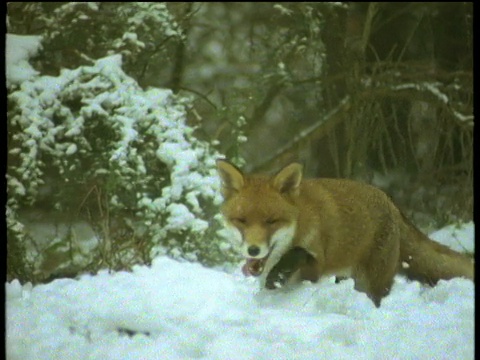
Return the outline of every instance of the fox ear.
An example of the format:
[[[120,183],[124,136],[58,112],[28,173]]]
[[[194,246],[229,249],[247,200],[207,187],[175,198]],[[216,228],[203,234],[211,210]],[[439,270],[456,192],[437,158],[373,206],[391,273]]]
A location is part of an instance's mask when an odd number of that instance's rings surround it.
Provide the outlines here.
[[[299,190],[299,186],[302,180],[303,166],[298,163],[292,163],[285,167],[278,172],[273,178],[273,187],[281,193],[288,193],[293,195],[297,195]]]
[[[232,193],[240,190],[244,185],[244,176],[241,170],[226,160],[218,159],[216,162],[217,170],[222,181],[222,192],[227,199]]]

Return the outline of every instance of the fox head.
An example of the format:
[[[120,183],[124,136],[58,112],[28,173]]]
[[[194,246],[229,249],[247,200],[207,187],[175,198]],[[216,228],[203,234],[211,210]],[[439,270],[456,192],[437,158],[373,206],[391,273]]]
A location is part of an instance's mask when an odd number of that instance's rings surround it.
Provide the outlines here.
[[[297,227],[298,210],[295,203],[299,193],[302,176],[302,164],[293,163],[285,167],[273,176],[257,175],[246,175],[234,165],[224,160],[217,160],[217,169],[222,181],[222,189],[224,200],[222,211],[228,227],[231,231],[234,238],[240,246],[241,254],[249,259],[266,259],[275,248],[276,252],[283,251],[291,245]]]

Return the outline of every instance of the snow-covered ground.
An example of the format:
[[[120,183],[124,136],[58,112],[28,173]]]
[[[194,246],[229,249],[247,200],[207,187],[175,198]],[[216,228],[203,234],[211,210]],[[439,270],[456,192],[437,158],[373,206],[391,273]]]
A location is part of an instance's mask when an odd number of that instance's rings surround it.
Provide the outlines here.
[[[94,276],[87,275],[77,279],[62,279],[34,287],[14,281],[6,284],[6,333],[7,359],[117,359],[313,359],[450,359],[474,359],[474,285],[470,280],[458,279],[442,281],[432,289],[398,277],[391,293],[377,310],[365,295],[354,290],[352,279],[335,284],[331,277],[317,284],[305,283],[290,289],[273,291],[259,290],[255,279],[243,277],[239,268],[232,272],[205,268],[198,264],[175,261],[165,257],[158,257],[151,267],[139,266],[132,272],[101,272]],[[455,236],[468,249],[473,249],[474,225],[470,223],[452,233],[451,227],[434,234],[437,240],[449,243]]]

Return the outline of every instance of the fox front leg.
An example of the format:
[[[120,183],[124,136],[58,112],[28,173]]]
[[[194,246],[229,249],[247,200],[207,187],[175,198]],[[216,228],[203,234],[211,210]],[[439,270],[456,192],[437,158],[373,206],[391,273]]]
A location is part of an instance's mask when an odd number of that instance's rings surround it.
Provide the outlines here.
[[[307,251],[300,247],[294,247],[282,256],[278,263],[273,267],[267,276],[265,286],[268,289],[275,289],[284,286],[296,271],[300,270],[300,273],[302,280],[309,280],[315,283],[318,279],[318,275],[316,269],[316,259]]]

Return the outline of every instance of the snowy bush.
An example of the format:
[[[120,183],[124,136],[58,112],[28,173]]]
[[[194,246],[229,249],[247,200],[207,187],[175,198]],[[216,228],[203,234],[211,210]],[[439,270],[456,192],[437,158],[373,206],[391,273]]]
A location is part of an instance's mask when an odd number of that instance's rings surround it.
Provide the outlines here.
[[[70,214],[72,219],[80,217],[90,223],[101,240],[96,266],[120,268],[139,261],[149,263],[153,257],[161,253],[209,264],[217,264],[229,258],[228,249],[215,234],[217,229],[216,206],[220,200],[214,160],[219,155],[208,144],[195,138],[194,129],[185,124],[188,101],[173,95],[170,90],[152,89],[145,91],[121,70],[121,55],[114,55],[96,61],[93,66],[85,66],[72,70],[63,70],[58,77],[44,76],[22,83],[20,89],[9,94],[9,146],[7,220],[9,235],[19,241],[26,234],[18,215],[27,209],[40,208],[46,213]]]
[[[150,2],[75,2],[51,3],[35,3],[14,5],[10,6],[10,32],[36,34],[41,32],[43,39],[43,51],[36,60],[35,67],[43,73],[56,74],[63,68],[76,68],[81,65],[92,65],[96,59],[115,54],[122,54],[124,71],[138,81],[151,75],[148,71],[151,65],[161,63],[165,68],[173,46],[184,40],[182,28],[175,20],[166,3]]]

